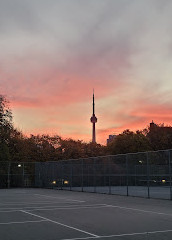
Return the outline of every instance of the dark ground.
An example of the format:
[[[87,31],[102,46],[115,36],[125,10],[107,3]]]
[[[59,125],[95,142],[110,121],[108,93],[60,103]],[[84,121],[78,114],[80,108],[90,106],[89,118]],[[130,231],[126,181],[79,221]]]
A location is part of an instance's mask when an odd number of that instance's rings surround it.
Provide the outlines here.
[[[0,189],[0,240],[53,240],[76,239],[92,239],[96,238],[102,240],[106,239],[135,240],[154,240],[152,239],[161,240],[172,240],[172,201],[165,200],[146,199],[142,198],[100,194],[76,192],[58,190],[42,189]]]

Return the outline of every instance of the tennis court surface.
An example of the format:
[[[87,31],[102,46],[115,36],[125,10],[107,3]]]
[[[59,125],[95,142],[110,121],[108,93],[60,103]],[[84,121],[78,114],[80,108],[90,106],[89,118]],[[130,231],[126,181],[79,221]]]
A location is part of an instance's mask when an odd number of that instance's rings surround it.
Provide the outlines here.
[[[60,190],[44,189],[0,189],[0,240],[39,240],[94,239],[98,239],[103,240],[107,239],[122,240],[154,240],[172,240],[172,202],[170,201],[121,196],[101,194],[76,192]]]

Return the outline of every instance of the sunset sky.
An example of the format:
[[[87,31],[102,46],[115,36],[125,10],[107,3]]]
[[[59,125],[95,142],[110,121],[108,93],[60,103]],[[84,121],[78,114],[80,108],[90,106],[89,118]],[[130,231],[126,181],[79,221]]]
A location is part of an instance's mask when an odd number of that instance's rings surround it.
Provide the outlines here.
[[[5,94],[11,102],[15,126],[27,134],[47,133],[60,135],[65,138],[69,137],[90,142],[92,132],[90,120],[92,112],[92,92],[95,88],[96,114],[98,121],[96,125],[97,133],[97,142],[104,144],[109,134],[118,134],[126,129],[136,130],[145,128],[152,121],[172,125],[172,0],[167,0],[0,0],[0,94]]]

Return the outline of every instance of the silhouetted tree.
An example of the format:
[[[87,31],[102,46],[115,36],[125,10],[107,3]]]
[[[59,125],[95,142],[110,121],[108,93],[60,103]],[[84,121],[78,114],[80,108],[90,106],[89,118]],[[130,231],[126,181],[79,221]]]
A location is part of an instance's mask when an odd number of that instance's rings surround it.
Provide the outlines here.
[[[59,143],[59,149],[61,153],[61,158],[64,159],[72,159],[83,158],[92,157],[96,156],[105,155],[105,146],[99,145],[101,144],[91,143],[86,143],[80,140],[66,139],[61,139]]]
[[[60,137],[55,135],[56,136],[42,135],[35,135],[37,136],[32,135],[28,138],[25,138],[25,147],[27,148],[26,153],[27,151],[27,160],[30,161],[43,161],[55,161],[60,159],[60,154],[58,150],[57,150],[59,146]]]
[[[149,127],[147,131],[147,135],[146,135],[150,143],[152,149],[154,150],[158,150],[171,149],[172,147],[172,127],[170,126],[166,126],[163,124],[156,125],[158,124],[152,124],[151,127]]]
[[[11,130],[13,129],[12,120],[12,113],[9,107],[7,99],[2,95],[0,95],[0,160],[3,161],[8,161],[10,158],[10,153],[9,146]]]
[[[19,161],[24,162],[47,161],[55,161],[67,159],[72,159],[93,157],[106,155],[110,154],[111,155],[123,153],[130,153],[154,150],[172,149],[172,127],[168,126],[164,126],[164,124],[157,125],[152,122],[148,128],[142,131],[138,131],[134,132],[129,130],[126,130],[122,133],[115,137],[113,141],[106,146],[101,145],[96,143],[86,143],[80,140],[64,139],[57,135],[52,136],[46,135],[32,135],[29,137],[24,136],[22,132],[18,130],[13,127],[12,118],[12,111],[10,110],[8,101],[5,96],[0,95],[0,161]]]
[[[149,142],[147,138],[143,133],[142,131],[138,131],[135,133],[127,129],[123,133],[116,136],[114,140],[110,143],[109,143],[107,147],[109,154],[113,154],[128,153],[132,153],[136,152],[147,151],[151,150],[151,147]]]

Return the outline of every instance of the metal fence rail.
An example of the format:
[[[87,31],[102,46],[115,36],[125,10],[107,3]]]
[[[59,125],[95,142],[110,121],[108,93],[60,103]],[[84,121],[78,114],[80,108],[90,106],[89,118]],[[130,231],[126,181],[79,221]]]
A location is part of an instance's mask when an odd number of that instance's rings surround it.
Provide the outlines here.
[[[144,197],[153,198],[168,199],[172,200],[172,150],[162,150],[164,151],[134,153],[128,154],[122,154],[110,156],[96,157],[82,159],[47,162],[31,162],[27,163],[5,162],[0,162],[0,188],[19,187],[30,187],[53,188],[77,191],[95,192],[102,193]]]

